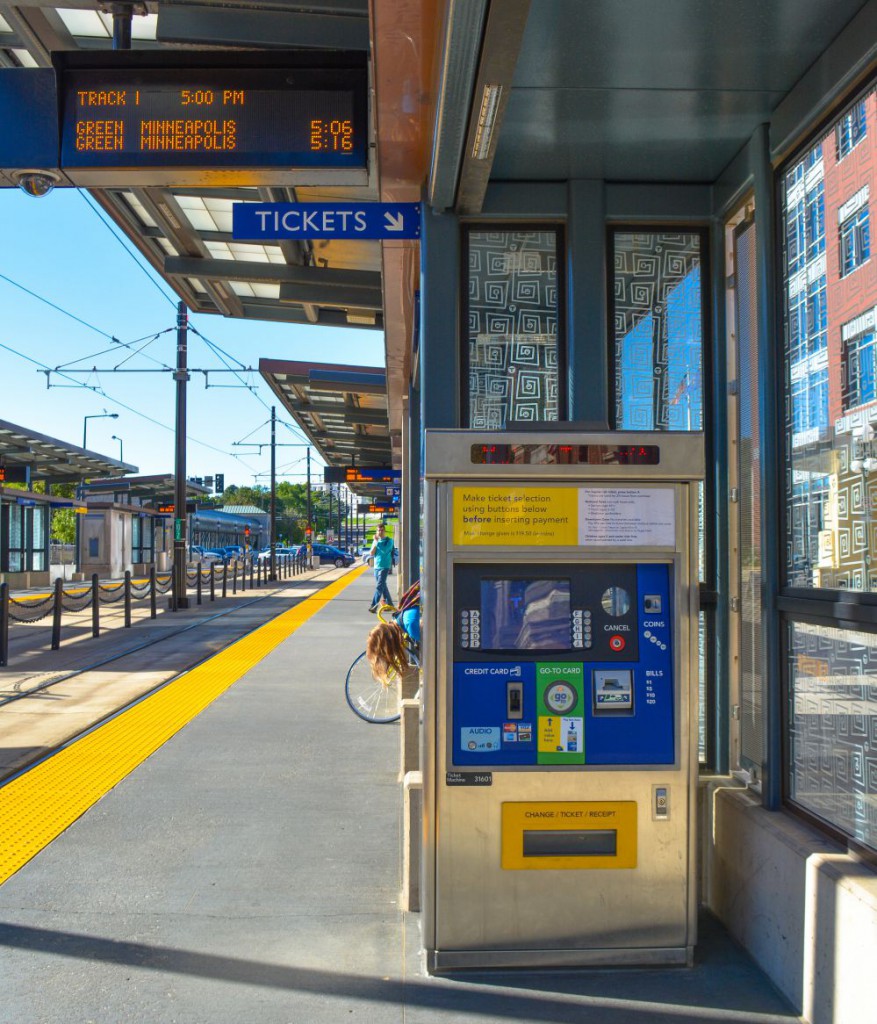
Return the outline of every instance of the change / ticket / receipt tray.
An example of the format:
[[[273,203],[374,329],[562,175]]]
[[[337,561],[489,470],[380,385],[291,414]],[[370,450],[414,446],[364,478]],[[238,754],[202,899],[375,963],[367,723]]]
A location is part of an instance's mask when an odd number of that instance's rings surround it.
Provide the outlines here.
[[[695,934],[693,793],[697,767],[697,580],[696,571],[697,483],[704,473],[701,435],[575,434],[497,434],[463,431],[425,432],[424,688],[424,935],[429,969],[629,963],[691,963]],[[588,881],[570,883],[576,871],[587,872]]]
[[[502,869],[509,870],[631,869],[636,867],[637,849],[637,809],[635,801],[611,802],[521,803],[509,802],[502,804]]]

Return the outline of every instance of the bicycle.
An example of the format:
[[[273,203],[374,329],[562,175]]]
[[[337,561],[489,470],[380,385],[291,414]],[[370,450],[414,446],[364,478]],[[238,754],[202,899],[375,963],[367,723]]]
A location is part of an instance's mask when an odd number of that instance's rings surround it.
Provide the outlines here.
[[[386,680],[376,677],[364,650],[353,662],[347,672],[345,683],[345,696],[348,704],[357,716],[371,724],[388,724],[399,720],[401,716],[400,703],[402,697],[403,683],[408,679],[408,673],[401,674],[392,668],[388,671]],[[402,632],[405,651],[411,673],[417,673],[417,690],[419,686],[420,661],[418,644],[402,627],[398,618],[394,618],[416,601],[419,593],[419,585],[415,584],[400,601],[400,609],[385,604],[378,611],[379,618],[385,623],[396,621]]]
[[[345,695],[348,704],[355,714],[365,721],[374,724],[388,724],[399,720],[401,716],[400,703],[402,696],[402,685],[405,677],[392,669],[388,673],[386,681],[376,678],[367,657],[367,652],[363,651],[354,661],[348,670],[345,685]],[[419,682],[420,662],[413,650],[408,650],[409,671],[417,673]]]

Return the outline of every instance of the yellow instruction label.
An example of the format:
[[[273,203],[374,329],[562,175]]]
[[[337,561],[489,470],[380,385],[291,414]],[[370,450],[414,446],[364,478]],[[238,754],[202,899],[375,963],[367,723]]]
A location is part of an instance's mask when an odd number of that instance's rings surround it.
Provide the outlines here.
[[[539,717],[538,722],[538,739],[537,748],[539,752],[555,752],[563,750],[561,743],[561,731],[563,719],[559,717]]]
[[[578,544],[578,489],[573,487],[508,487],[481,487],[455,486],[453,490],[453,540],[455,545],[541,545],[574,546]]]

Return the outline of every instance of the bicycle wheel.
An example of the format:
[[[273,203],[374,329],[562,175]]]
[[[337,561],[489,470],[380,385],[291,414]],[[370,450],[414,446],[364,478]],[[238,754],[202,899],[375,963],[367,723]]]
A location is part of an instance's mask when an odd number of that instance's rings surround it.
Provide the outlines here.
[[[345,686],[345,696],[350,707],[362,720],[375,724],[386,724],[396,721],[400,718],[399,702],[401,698],[400,679],[396,673],[391,672],[386,683],[374,677],[365,651],[357,657],[348,670]],[[414,655],[410,655],[411,671],[419,673],[419,663]]]

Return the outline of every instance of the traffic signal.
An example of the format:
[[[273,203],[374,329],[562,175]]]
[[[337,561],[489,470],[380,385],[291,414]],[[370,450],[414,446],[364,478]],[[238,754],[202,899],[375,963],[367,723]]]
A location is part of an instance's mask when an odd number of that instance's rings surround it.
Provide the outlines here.
[[[250,534],[250,528],[249,526],[245,526],[244,533],[245,537],[249,538]]]
[[[308,527],[305,528],[305,534],[306,538],[310,539],[312,535],[312,528],[308,526]]]
[[[224,474],[218,472],[215,476],[215,485],[214,490],[216,494],[220,494],[224,492]]]

